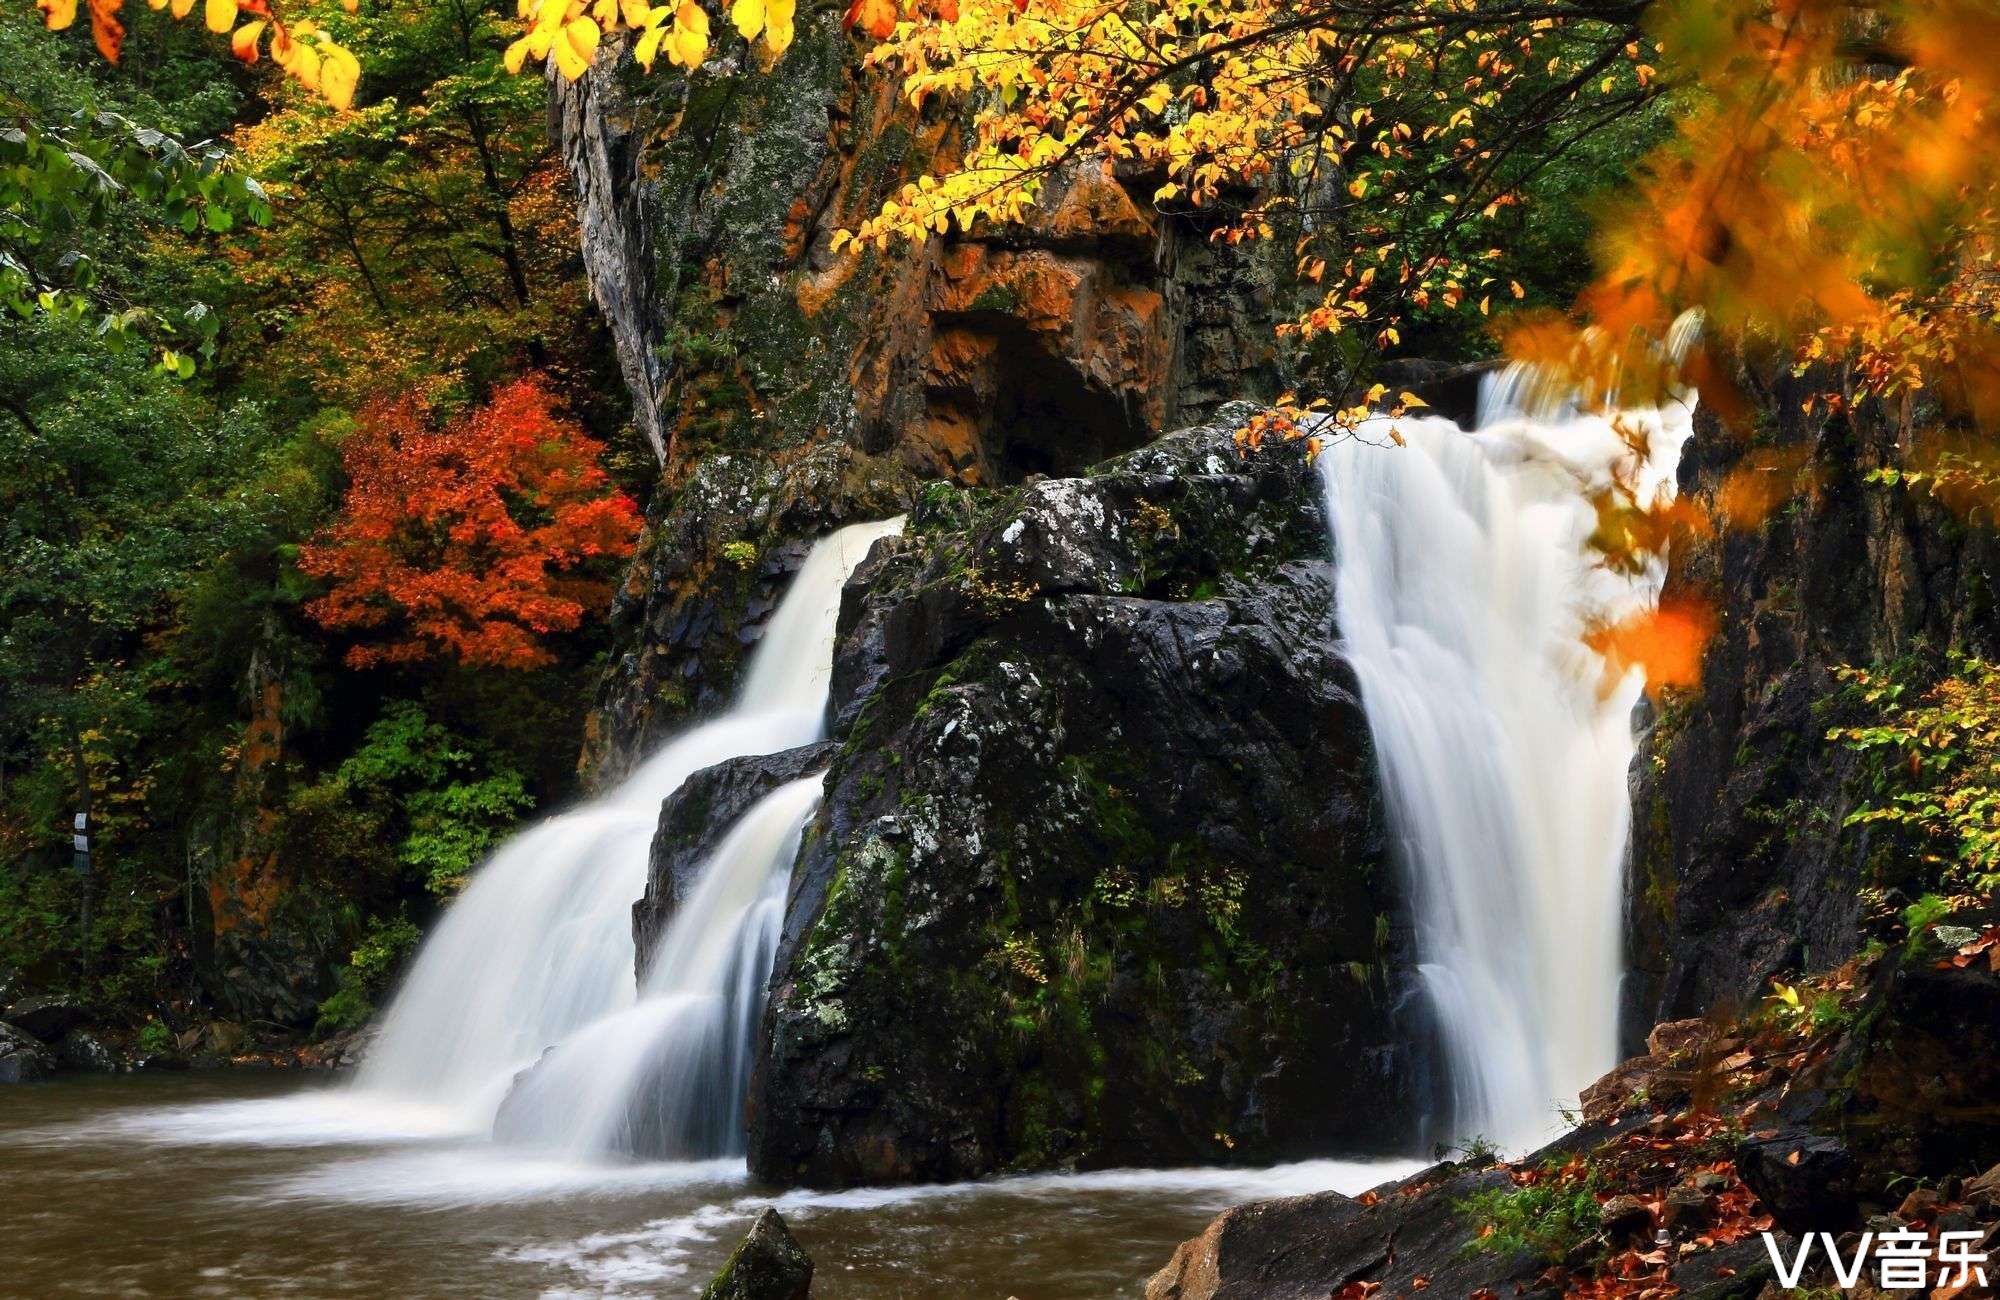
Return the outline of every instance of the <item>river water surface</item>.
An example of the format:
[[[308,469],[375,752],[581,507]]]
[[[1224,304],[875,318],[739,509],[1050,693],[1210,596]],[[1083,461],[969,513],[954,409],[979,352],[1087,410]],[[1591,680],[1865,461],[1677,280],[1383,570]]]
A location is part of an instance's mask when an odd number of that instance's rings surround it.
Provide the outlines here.
[[[692,1164],[588,1163],[543,1158],[439,1132],[435,1116],[388,1113],[340,1085],[273,1071],[74,1080],[0,1089],[0,1295],[494,1297],[531,1296],[685,1296],[697,1294],[762,1206],[775,1203],[817,1265],[815,1295],[823,1300],[1101,1300],[1139,1295],[1149,1274],[1218,1210],[1248,1200],[1328,1189],[1356,1192],[1403,1173],[1410,1165],[1316,1162],[1264,1170],[1131,1171],[1012,1179],[956,1186],[821,1194],[755,1189],[736,1160]]]

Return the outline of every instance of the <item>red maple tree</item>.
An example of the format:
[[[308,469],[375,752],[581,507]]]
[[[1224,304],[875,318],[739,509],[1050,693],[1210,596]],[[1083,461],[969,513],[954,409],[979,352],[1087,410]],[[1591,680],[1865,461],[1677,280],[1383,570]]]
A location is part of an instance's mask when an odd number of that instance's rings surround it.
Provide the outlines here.
[[[370,404],[341,451],[350,481],[341,518],[317,543],[303,547],[298,566],[307,574],[331,580],[331,590],[305,607],[327,629],[382,633],[347,650],[346,661],[356,667],[451,656],[468,665],[525,668],[552,661],[544,635],[575,629],[586,611],[608,603],[613,586],[600,561],[629,555],[641,523],[633,501],[616,489],[598,463],[603,446],[559,414],[539,380],[530,376],[498,389],[487,404],[439,425],[411,395]]]

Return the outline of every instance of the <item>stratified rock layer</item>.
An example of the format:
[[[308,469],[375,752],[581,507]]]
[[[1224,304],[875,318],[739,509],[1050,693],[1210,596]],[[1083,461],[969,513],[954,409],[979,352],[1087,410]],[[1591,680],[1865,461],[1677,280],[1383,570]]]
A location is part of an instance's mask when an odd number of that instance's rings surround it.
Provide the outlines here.
[[[1272,332],[1280,286],[1270,267],[1136,201],[1158,182],[1087,163],[1050,179],[1041,216],[1018,229],[834,252],[833,236],[877,211],[884,196],[955,154],[958,124],[911,110],[884,76],[862,70],[836,10],[802,13],[788,54],[765,71],[719,56],[692,79],[667,69],[643,77],[615,38],[583,79],[553,82],[552,127],[577,186],[583,260],[633,397],[635,421],[663,460],[663,481],[615,618],[619,652],[603,683],[584,758],[598,781],[615,779],[675,727],[720,708],[764,609],[805,543],[840,523],[897,513],[917,478],[996,486],[1044,473],[1071,474],[1237,397],[1269,396],[1282,386]]]

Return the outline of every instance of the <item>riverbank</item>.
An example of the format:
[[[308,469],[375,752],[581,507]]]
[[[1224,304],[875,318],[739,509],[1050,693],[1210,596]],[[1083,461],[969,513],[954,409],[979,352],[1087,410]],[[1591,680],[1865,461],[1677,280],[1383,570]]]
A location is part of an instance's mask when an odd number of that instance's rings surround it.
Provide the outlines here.
[[[66,1075],[106,1075],[238,1069],[339,1071],[356,1067],[373,1031],[369,1026],[313,1040],[289,1031],[263,1029],[221,1020],[198,1021],[177,1032],[156,1019],[139,1026],[102,1020],[85,1004],[64,995],[26,992],[0,979],[0,1084],[31,1083]]]

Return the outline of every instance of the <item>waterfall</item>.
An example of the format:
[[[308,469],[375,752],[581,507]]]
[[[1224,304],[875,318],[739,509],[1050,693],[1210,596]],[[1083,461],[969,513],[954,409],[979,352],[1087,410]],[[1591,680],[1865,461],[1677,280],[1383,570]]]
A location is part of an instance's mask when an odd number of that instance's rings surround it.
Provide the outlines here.
[[[423,946],[382,1021],[381,1032],[356,1080],[356,1088],[445,1107],[469,1130],[489,1125],[515,1074],[557,1043],[636,1004],[631,906],[645,890],[650,845],[663,800],[695,771],[733,757],[782,751],[820,738],[823,732],[841,587],[876,539],[901,531],[901,518],[844,527],[816,544],[777,608],[744,674],[737,701],[728,712],[673,739],[608,794],[511,837],[477,873]],[[669,942],[712,943],[713,933],[692,933],[694,906],[671,926]],[[678,948],[659,964],[682,970]],[[805,797],[788,787],[793,808]]]
[[[1337,614],[1346,657],[1356,673],[1411,894],[1422,982],[1443,1035],[1456,1131],[1519,1149],[1537,1145],[1557,1128],[1558,1108],[1616,1062],[1623,889],[1638,670],[1609,682],[1602,660],[1583,643],[1584,630],[1651,605],[1665,577],[1662,560],[1631,576],[1594,563],[1585,543],[1598,524],[1591,498],[1620,480],[1646,500],[1671,492],[1681,446],[1692,430],[1692,398],[1610,419],[1568,411],[1536,419],[1519,408],[1520,376],[1490,378],[1474,433],[1439,418],[1372,420],[1318,457],[1338,563]]]
[[[674,1158],[705,1158],[742,1154],[742,1118],[757,1032],[782,921],[786,886],[805,823],[820,803],[823,773],[785,784],[761,800],[736,824],[700,870],[690,896],[675,914],[634,1007],[604,1018],[560,1044],[522,1078],[503,1106],[495,1131],[504,1140],[536,1143],[586,1154],[615,1153]]]

